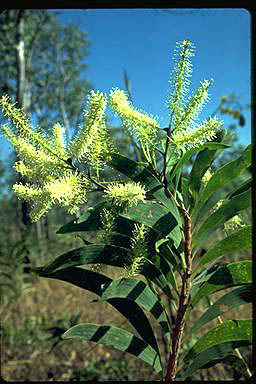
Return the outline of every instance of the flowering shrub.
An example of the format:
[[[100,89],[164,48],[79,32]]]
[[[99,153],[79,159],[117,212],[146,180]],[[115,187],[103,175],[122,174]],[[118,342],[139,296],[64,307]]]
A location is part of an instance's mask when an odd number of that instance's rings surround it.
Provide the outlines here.
[[[139,336],[113,325],[77,324],[64,333],[63,339],[71,338],[98,342],[132,354],[145,361],[168,382],[185,379],[199,369],[206,368],[221,362],[232,367],[246,378],[250,377],[251,373],[238,348],[252,343],[252,319],[240,319],[222,320],[221,315],[230,309],[252,302],[251,287],[252,282],[251,259],[228,264],[216,263],[222,256],[251,247],[251,226],[241,222],[240,212],[250,206],[251,196],[251,181],[248,177],[244,184],[223,196],[222,201],[218,203],[220,191],[240,175],[245,173],[251,162],[251,145],[247,147],[241,156],[213,172],[210,167],[217,155],[229,146],[223,143],[224,134],[223,123],[215,116],[204,121],[199,125],[196,121],[200,111],[208,99],[208,90],[212,82],[204,79],[195,95],[186,99],[192,68],[190,59],[193,55],[194,47],[190,41],[185,40],[177,45],[176,62],[171,81],[171,90],[168,102],[170,113],[170,124],[163,130],[155,119],[136,109],[122,90],[113,89],[108,98],[103,92],[91,92],[85,114],[84,124],[71,142],[66,143],[63,130],[59,123],[54,125],[52,135],[48,137],[35,130],[23,112],[12,105],[8,96],[3,96],[0,102],[3,111],[13,124],[13,128],[5,124],[2,129],[6,136],[14,146],[19,156],[14,168],[26,179],[26,183],[15,183],[13,188],[18,197],[32,202],[31,219],[35,222],[55,204],[65,207],[69,213],[75,213],[86,200],[88,193],[98,191],[104,195],[105,200],[61,228],[57,233],[100,231],[101,243],[85,242],[84,246],[60,256],[48,265],[33,269],[39,276],[63,280],[95,293],[101,301],[105,300],[126,317],[136,330]],[[144,162],[135,162],[119,154],[111,141],[104,117],[107,102],[134,136],[141,150]],[[126,275],[114,280],[95,271],[78,267],[87,264],[106,264],[124,268]],[[163,360],[155,333],[144,311],[148,311],[159,325],[168,353],[167,361]],[[190,314],[203,298],[208,299],[209,307],[203,315],[193,323],[190,330],[187,325]],[[226,237],[213,243],[201,257],[199,249],[207,243],[210,236],[221,227],[225,229]],[[104,179],[104,167],[110,167],[129,178],[129,183]],[[199,337],[195,334],[206,324],[216,318],[219,323]],[[192,155],[196,155],[190,174],[186,178],[182,171]],[[222,297],[212,304],[209,298],[216,291],[224,291]],[[182,348],[183,338],[191,336],[190,348]],[[166,296],[169,306],[163,302],[162,295]],[[144,276],[146,282],[140,280],[139,275]],[[226,288],[235,288],[226,294]]]

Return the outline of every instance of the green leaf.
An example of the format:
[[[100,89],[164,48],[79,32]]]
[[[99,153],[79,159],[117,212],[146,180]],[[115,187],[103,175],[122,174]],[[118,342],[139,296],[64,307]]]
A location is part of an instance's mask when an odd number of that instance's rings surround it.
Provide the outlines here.
[[[221,363],[225,365],[231,366],[233,370],[237,371],[238,372],[244,376],[245,378],[249,378],[250,377],[247,370],[247,366],[243,359],[239,358],[237,355],[233,354],[230,354],[222,358],[214,360],[213,360],[200,368],[201,369],[205,368],[209,368],[219,363]]]
[[[87,208],[86,212],[78,218],[75,219],[61,227],[56,233],[59,234],[87,231],[94,231],[102,228],[102,224],[100,215],[103,211],[104,207],[105,208],[109,209],[111,206],[111,202],[107,201],[98,204],[94,207]]]
[[[229,310],[244,304],[252,303],[252,285],[246,285],[241,287],[240,287],[229,292],[222,297],[213,304],[209,308],[193,325],[190,331],[191,333],[195,332],[207,323],[212,320]]]
[[[80,265],[91,264],[97,264],[97,263],[119,267],[123,267],[127,266],[127,261],[129,254],[129,249],[113,245],[101,244],[92,244],[68,252],[60,256],[50,264],[42,267],[35,268],[34,271],[42,277],[46,277],[50,274],[59,270]],[[150,260],[146,260],[141,269],[140,273],[151,280],[154,283],[168,295],[168,297],[172,297],[169,285],[164,276],[161,272]]]
[[[170,340],[170,330],[168,320],[165,311],[157,297],[152,291],[144,282],[129,278],[123,278],[112,281],[104,290],[101,296],[101,300],[106,300],[120,298],[131,300],[135,302],[151,313],[153,317],[157,320],[168,340]]]
[[[177,293],[177,285],[174,273],[173,272],[172,266],[165,262],[165,258],[162,254],[162,249],[160,254],[155,254],[154,265],[163,272],[164,276],[167,278],[168,282],[170,282],[172,286],[175,290]],[[172,298],[172,295],[168,294],[168,298]],[[166,290],[164,292],[168,293],[166,291]]]
[[[207,142],[195,148],[192,148],[187,151],[180,159],[175,167],[171,173],[171,179],[173,179],[176,174],[181,170],[182,170],[183,166],[188,162],[190,158],[193,154],[201,151],[206,148],[208,148],[210,151],[223,150],[226,148],[229,148],[230,146],[225,144],[213,142]]]
[[[164,264],[165,268],[169,268],[167,273],[166,269],[165,271],[165,275],[161,272],[159,268],[155,265],[150,260],[146,259],[140,268],[140,274],[146,277],[147,278],[160,288],[169,298],[173,298],[173,296],[170,289],[169,284],[165,277],[166,274],[169,278],[168,274],[171,270],[167,263]],[[163,265],[162,260],[161,261],[161,265]]]
[[[137,206],[129,208],[120,214],[120,216],[148,226],[153,229],[160,234],[161,238],[167,236],[173,239],[177,247],[179,245],[182,238],[181,232],[177,224],[176,218],[171,214],[167,208],[155,202],[151,201],[146,201],[143,203],[138,203]]]
[[[183,365],[187,365],[192,359],[193,361],[181,378],[183,380],[198,369],[211,362],[217,359],[223,358],[230,354],[233,350],[242,346],[252,345],[252,320],[227,320],[213,328],[203,335],[189,351],[183,359]]]
[[[211,275],[209,279],[200,286],[198,291],[192,299],[190,304],[186,313],[186,317],[188,317],[191,311],[202,298],[220,290],[241,285],[250,284],[252,283],[252,260],[245,260],[228,264],[219,268],[216,272]]]
[[[211,165],[214,160],[215,156],[216,156],[217,148],[215,150],[207,148],[206,148],[198,153],[193,165],[192,169],[190,173],[189,184],[190,191],[191,191],[193,195],[198,194],[201,186],[202,178],[205,173]]]
[[[77,267],[72,267],[54,272],[47,275],[47,278],[51,278],[65,281],[101,296],[104,291],[104,288],[110,284],[113,280],[105,276],[93,271],[88,270]],[[149,321],[143,311],[136,302],[125,299],[110,299],[106,301],[122,314],[133,326],[141,337],[154,349],[159,353],[156,339]]]
[[[252,226],[250,225],[241,228],[236,232],[223,239],[216,244],[211,248],[201,257],[196,266],[193,272],[193,274],[200,268],[206,264],[212,262],[216,260],[220,257],[232,252],[239,251],[246,248],[251,248],[252,244]]]
[[[124,156],[117,154],[112,154],[112,158],[108,165],[118,171],[122,173],[134,181],[139,182],[146,187],[150,194],[165,206],[170,211],[177,221],[177,223],[182,227],[182,221],[177,207],[175,201],[171,195],[167,195],[164,190],[163,186],[158,179],[154,176],[149,167],[141,163],[135,162]]]
[[[233,198],[235,196],[240,194],[244,192],[252,187],[252,180],[250,177],[250,179],[246,181],[240,186],[228,194],[227,199]]]
[[[79,265],[100,263],[101,264],[111,265],[119,267],[124,267],[127,257],[128,253],[128,249],[123,248],[112,245],[102,244],[91,244],[68,252],[60,256],[50,264],[43,267],[36,268],[34,271],[41,274],[41,276],[46,276],[50,273],[57,271],[57,270]]]
[[[251,150],[252,146],[250,144],[245,150],[241,156],[225,165],[217,170],[210,179],[206,185],[203,191],[198,195],[197,202],[192,212],[192,216],[193,220],[195,220],[201,209],[212,194],[213,194],[217,191],[237,177],[251,164]]]
[[[150,201],[146,201],[143,203],[138,203],[137,206],[131,207],[124,211],[120,214],[121,216],[142,224],[144,224],[152,228],[158,232],[162,235],[166,235],[177,225],[177,221],[169,211],[165,207],[161,205],[156,202]]]
[[[62,338],[65,339],[70,339],[68,338],[77,339],[83,341],[91,341],[106,345],[121,351],[128,352],[141,359],[147,363],[158,373],[162,371],[160,359],[158,353],[149,345],[144,341],[137,337],[131,333],[123,329],[109,325],[101,325],[89,323],[85,324],[80,324],[75,326],[71,328],[63,334]]]
[[[207,218],[200,227],[193,237],[192,246],[198,249],[209,235],[218,228],[231,218],[241,211],[249,207],[251,203],[251,190],[248,190],[236,196],[221,205],[219,209],[218,209]]]

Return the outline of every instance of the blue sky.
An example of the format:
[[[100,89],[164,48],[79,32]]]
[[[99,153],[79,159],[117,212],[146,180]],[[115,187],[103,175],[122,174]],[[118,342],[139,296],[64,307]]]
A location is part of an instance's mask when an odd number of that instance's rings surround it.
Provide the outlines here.
[[[65,22],[74,22],[82,29],[86,31],[91,42],[90,54],[86,60],[89,65],[86,76],[94,85],[96,89],[108,93],[112,87],[118,87],[124,89],[123,71],[126,70],[131,81],[133,102],[134,106],[157,117],[162,128],[168,125],[168,112],[166,106],[166,100],[168,96],[170,73],[173,67],[173,53],[176,42],[188,39],[192,41],[196,47],[195,55],[192,59],[193,71],[191,82],[191,91],[195,93],[202,80],[214,78],[214,82],[210,90],[210,99],[199,117],[199,122],[214,112],[218,105],[221,96],[227,96],[233,93],[238,97],[241,104],[250,104],[251,91],[250,86],[250,26],[251,20],[249,12],[244,8],[208,9],[134,9],[100,9],[78,10],[63,10],[59,18]],[[251,131],[250,110],[245,110],[246,125],[238,130],[240,142],[245,145],[251,141]],[[228,117],[221,117],[227,125],[235,122]],[[114,123],[119,121],[114,118]]]
[[[89,67],[85,74],[86,78],[93,83],[95,89],[109,93],[112,87],[124,89],[123,70],[127,71],[131,83],[133,103],[135,107],[157,118],[162,128],[168,126],[168,113],[166,102],[168,95],[170,74],[173,67],[173,53],[176,42],[188,39],[192,41],[196,47],[195,55],[192,59],[193,69],[191,81],[191,89],[192,93],[196,91],[202,80],[214,78],[214,82],[210,89],[210,100],[200,114],[198,122],[209,116],[217,108],[221,96],[227,96],[233,92],[238,98],[241,105],[250,103],[251,92],[250,85],[250,26],[251,20],[250,13],[244,8],[161,9],[138,9],[90,9],[86,10],[72,9],[62,10],[58,16],[59,20],[64,23],[74,23],[87,33],[91,43],[90,52],[86,59]],[[251,140],[251,133],[250,110],[245,110],[246,125],[238,129],[239,141],[246,146]],[[8,147],[5,139],[0,137],[0,146],[4,145],[6,155]],[[222,118],[227,126],[235,121],[227,117]],[[116,126],[120,120],[114,118],[113,122]]]

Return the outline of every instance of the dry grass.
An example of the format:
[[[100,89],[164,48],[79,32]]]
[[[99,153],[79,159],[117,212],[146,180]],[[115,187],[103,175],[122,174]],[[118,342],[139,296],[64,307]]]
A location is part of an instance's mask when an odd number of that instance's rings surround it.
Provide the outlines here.
[[[7,381],[69,381],[74,371],[84,368],[85,363],[103,360],[108,361],[118,357],[123,360],[127,358],[127,369],[137,367],[135,381],[154,380],[161,380],[160,376],[152,373],[151,367],[129,354],[124,354],[108,347],[89,342],[63,341],[51,351],[52,343],[45,338],[50,335],[43,329],[55,326],[62,320],[69,319],[72,314],[80,313],[79,323],[88,322],[104,324],[111,324],[129,330],[133,333],[137,334],[128,321],[107,303],[90,303],[98,296],[80,288],[58,280],[36,277],[32,277],[32,287],[15,300],[9,302],[3,301],[1,308],[1,322],[2,328],[16,330],[15,337],[11,340],[10,335],[3,334],[1,344],[1,376]],[[198,374],[198,380],[232,380],[232,370],[219,365],[208,369],[201,370]],[[250,318],[252,314],[252,305],[245,305],[223,314],[222,319],[234,319]],[[112,278],[120,277],[123,273],[122,269],[109,267],[105,267],[100,272]],[[188,327],[207,309],[202,302],[190,315]],[[201,335],[208,329],[217,324],[217,318],[198,331],[197,337]],[[154,319],[148,315],[154,330],[158,335],[158,340],[161,341],[161,333]],[[249,252],[241,252],[240,255],[233,256],[229,261],[243,258],[250,258]],[[249,348],[243,352],[247,362],[251,365],[251,353]],[[212,295],[213,302],[223,295],[223,291]],[[64,252],[68,249],[61,249],[61,253]],[[25,327],[29,319],[30,325]]]

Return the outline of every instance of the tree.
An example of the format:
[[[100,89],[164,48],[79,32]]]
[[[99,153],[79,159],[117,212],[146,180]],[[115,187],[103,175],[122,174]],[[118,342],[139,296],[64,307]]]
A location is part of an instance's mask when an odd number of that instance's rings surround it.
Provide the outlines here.
[[[2,85],[1,90],[2,94],[7,94],[17,100],[18,79],[21,66],[23,66],[23,83],[19,92],[24,94],[23,109],[31,114],[41,128],[51,127],[53,121],[60,121],[65,127],[68,137],[71,133],[72,128],[82,121],[82,103],[92,86],[83,76],[84,71],[88,66],[82,61],[88,54],[89,41],[86,34],[73,25],[61,25],[54,14],[46,10],[7,10],[0,15],[0,52],[2,59],[0,65],[0,81]],[[17,41],[20,54],[23,46],[24,62],[20,65],[17,58]]]
[[[44,132],[47,128],[51,133],[53,122],[59,121],[63,125],[68,140],[72,134],[73,127],[77,127],[82,118],[82,106],[84,98],[92,86],[84,77],[84,70],[88,67],[83,61],[88,54],[89,41],[86,34],[73,25],[61,25],[54,14],[46,10],[6,10],[0,14],[0,53],[1,57],[0,68],[1,94],[8,94],[18,107],[23,109],[39,126],[38,130]],[[21,235],[25,240],[27,236],[26,232],[30,224],[28,213],[28,203],[24,201],[21,203],[22,217],[22,222],[20,226]],[[38,237],[42,231],[40,221],[35,228]],[[19,182],[26,181],[23,176]],[[47,225],[45,229],[47,234]],[[47,217],[45,219],[47,224]]]

